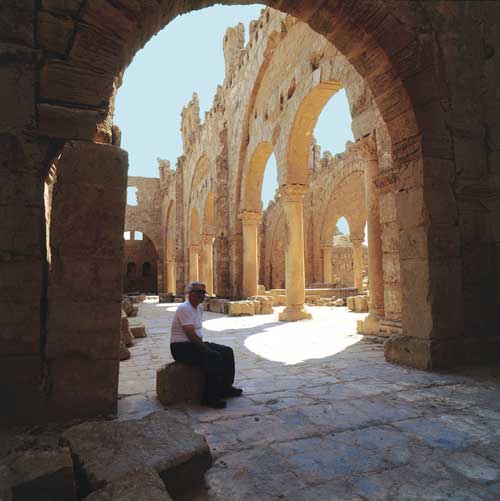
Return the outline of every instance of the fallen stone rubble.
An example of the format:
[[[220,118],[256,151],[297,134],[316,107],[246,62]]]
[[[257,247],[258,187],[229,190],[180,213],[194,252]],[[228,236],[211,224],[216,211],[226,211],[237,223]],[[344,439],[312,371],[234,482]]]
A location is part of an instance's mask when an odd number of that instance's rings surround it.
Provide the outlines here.
[[[0,439],[4,443],[0,448],[0,501],[76,501],[82,499],[93,501],[165,501],[188,495],[192,488],[202,483],[205,472],[213,464],[212,456],[205,438],[193,431],[187,414],[179,411],[160,410],[139,420],[121,421],[88,421],[63,430],[52,431],[50,439],[33,437],[30,431],[23,430]],[[43,432],[41,428],[37,432],[42,436]]]

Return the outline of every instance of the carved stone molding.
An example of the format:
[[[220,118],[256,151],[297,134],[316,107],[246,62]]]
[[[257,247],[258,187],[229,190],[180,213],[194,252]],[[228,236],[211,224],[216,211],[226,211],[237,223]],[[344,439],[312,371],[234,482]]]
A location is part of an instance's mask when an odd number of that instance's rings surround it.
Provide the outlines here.
[[[238,218],[244,223],[248,223],[252,222],[256,223],[260,222],[262,216],[262,212],[252,211],[243,211],[239,213]]]
[[[388,170],[383,171],[374,179],[374,183],[377,188],[381,190],[387,189],[394,186],[398,182],[399,178],[399,171],[396,167]]]
[[[279,190],[279,194],[283,199],[284,202],[303,202],[304,197],[308,190],[308,188],[306,185],[298,184],[288,184],[282,186]]]

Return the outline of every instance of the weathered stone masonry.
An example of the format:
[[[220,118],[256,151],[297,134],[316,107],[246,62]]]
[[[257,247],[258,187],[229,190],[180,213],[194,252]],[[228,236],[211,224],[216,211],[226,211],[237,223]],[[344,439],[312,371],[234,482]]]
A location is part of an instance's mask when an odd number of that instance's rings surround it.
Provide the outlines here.
[[[279,165],[279,185],[308,188],[310,174],[307,163],[315,117],[338,83],[347,88],[356,140],[375,130],[368,158],[377,168],[366,181],[377,194],[382,263],[384,308],[400,282],[402,333],[386,343],[387,359],[428,369],[451,366],[467,360],[483,361],[497,352],[500,290],[499,118],[500,6],[497,2],[473,1],[455,2],[330,0],[326,2],[279,1],[266,3],[296,17],[325,38],[324,52],[309,53],[314,32],[290,20],[264,15],[253,28],[247,48],[227,37],[228,76],[211,111],[195,135],[210,137],[218,146],[202,151],[209,142],[196,139],[179,162],[176,184],[183,196],[163,198],[161,213],[169,214],[169,200],[175,201],[173,215],[180,224],[187,209],[197,209],[200,228],[213,240],[215,252],[230,257],[214,263],[227,283],[242,275],[242,225],[239,212],[260,212],[245,185],[259,169],[259,144],[271,144]],[[163,1],[122,5],[102,0],[61,2],[46,0],[37,3],[3,2],[0,8],[0,109],[0,190],[1,230],[0,266],[2,311],[0,373],[3,420],[30,420],[114,412],[116,404],[126,173],[127,156],[111,142],[113,96],[122,73],[140,47],[178,14],[213,4],[209,1]],[[203,221],[204,196],[189,198],[195,167],[204,154],[209,159],[214,207],[220,207],[224,192],[228,194],[214,225]],[[45,185],[51,166],[57,164],[49,234],[46,230]],[[176,273],[189,273],[187,226],[178,241],[184,246],[175,259]],[[351,79],[358,79],[365,90],[358,96],[350,95]],[[298,267],[288,288],[301,283],[304,272]],[[296,45],[279,43],[295,33]],[[279,67],[279,61],[289,61],[290,68]],[[49,268],[47,239],[52,253]],[[289,308],[300,312],[300,303]]]

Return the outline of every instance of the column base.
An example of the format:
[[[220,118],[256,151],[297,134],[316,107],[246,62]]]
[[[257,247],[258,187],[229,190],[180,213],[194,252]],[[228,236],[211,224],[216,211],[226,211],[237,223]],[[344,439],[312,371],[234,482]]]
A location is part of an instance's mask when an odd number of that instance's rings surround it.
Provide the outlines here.
[[[357,332],[361,334],[368,335],[379,335],[380,331],[380,322],[384,319],[371,313],[363,320],[357,320]]]
[[[283,311],[279,313],[279,321],[285,321],[285,322],[302,320],[307,319],[312,319],[312,315],[308,312],[302,307],[298,308],[286,307]]]
[[[424,370],[430,370],[449,369],[463,364],[463,338],[441,339],[443,340],[417,338],[404,335],[396,335],[389,338],[384,345],[384,353],[387,361]]]

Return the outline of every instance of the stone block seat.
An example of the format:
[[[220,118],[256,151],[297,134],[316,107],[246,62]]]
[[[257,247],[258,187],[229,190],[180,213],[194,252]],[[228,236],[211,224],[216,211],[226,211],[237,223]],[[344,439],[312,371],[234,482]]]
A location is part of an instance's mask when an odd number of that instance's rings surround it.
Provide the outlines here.
[[[202,394],[205,383],[205,377],[201,369],[177,362],[173,362],[165,365],[157,370],[157,380],[156,389],[158,398],[163,405],[172,405],[178,403],[193,402],[198,404],[201,400]]]

